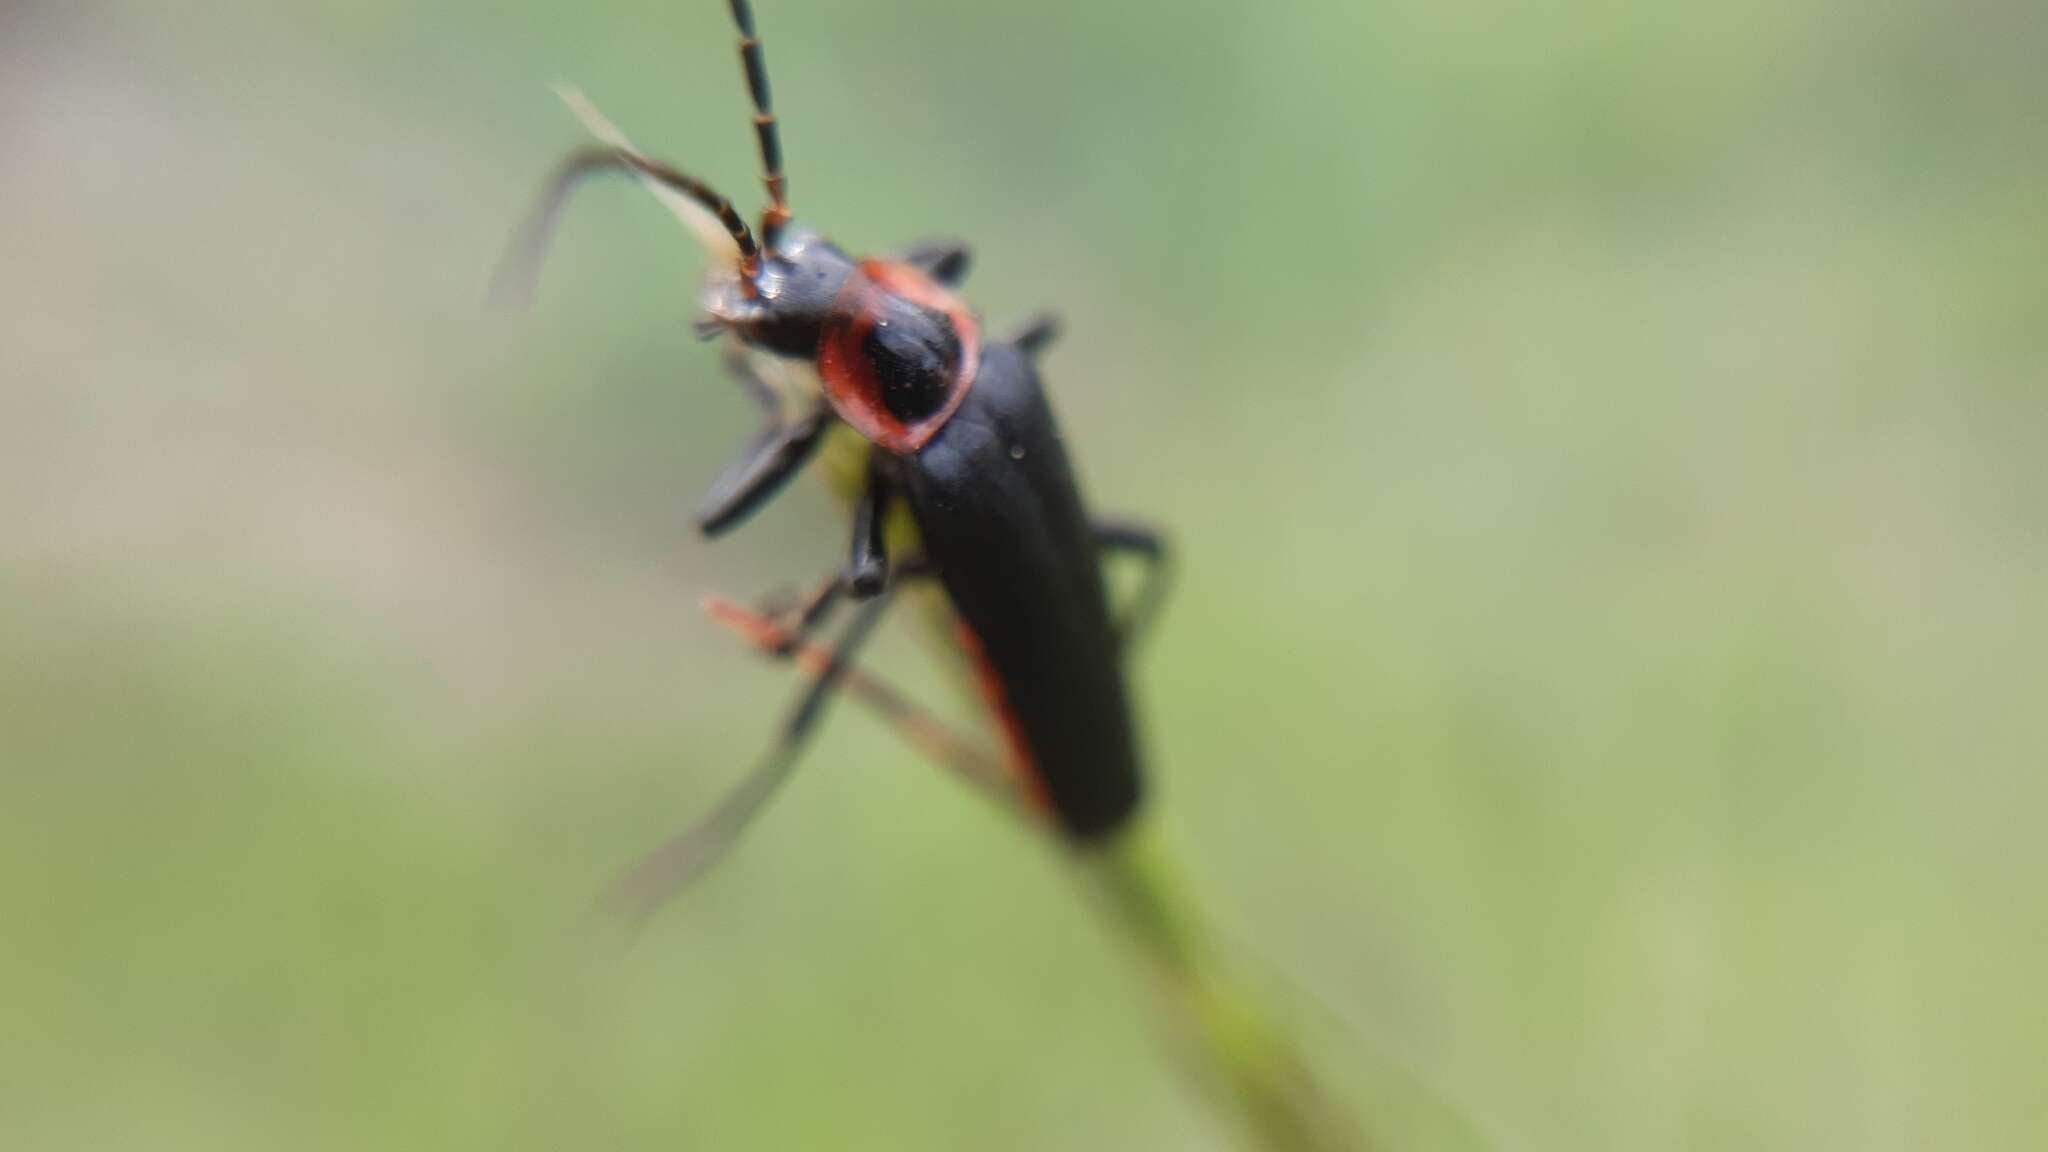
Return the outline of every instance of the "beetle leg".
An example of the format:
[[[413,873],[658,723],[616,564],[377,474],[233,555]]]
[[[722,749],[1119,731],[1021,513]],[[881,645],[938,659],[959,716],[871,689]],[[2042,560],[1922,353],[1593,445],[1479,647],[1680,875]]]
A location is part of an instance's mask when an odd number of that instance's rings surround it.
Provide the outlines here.
[[[707,537],[724,533],[753,513],[804,465],[817,448],[830,421],[830,409],[822,404],[791,423],[767,426],[725,470],[714,483],[697,513],[697,526]]]
[[[777,636],[783,637],[778,646],[786,645],[788,649],[778,653],[785,655],[806,640],[824,624],[845,593],[847,585],[846,575],[842,572],[829,575],[800,600],[793,600],[786,594],[768,597],[757,603],[753,614],[771,621],[775,626]]]
[[[614,885],[609,902],[637,925],[721,861],[795,768],[805,741],[824,716],[836,689],[846,680],[854,655],[879,621],[890,600],[886,592],[865,604],[796,702],[769,752],[706,816],[645,855]]]
[[[1097,546],[1105,554],[1119,553],[1133,556],[1144,563],[1144,573],[1138,591],[1117,622],[1116,629],[1121,644],[1127,652],[1145,635],[1163,603],[1172,574],[1171,555],[1164,536],[1155,529],[1136,521],[1097,520],[1094,527]]]
[[[880,471],[871,468],[863,494],[855,506],[849,562],[845,575],[846,591],[856,599],[868,599],[880,593],[889,581],[889,564],[885,536],[886,522],[891,496],[889,484]]]
[[[957,287],[964,279],[971,261],[971,250],[964,242],[949,240],[926,240],[908,246],[895,254],[893,259],[912,265],[946,287]]]
[[[843,599],[867,600],[878,594],[887,584],[891,574],[884,532],[890,493],[885,481],[878,475],[871,475],[867,488],[856,506],[848,567],[823,579],[799,600],[786,591],[762,598],[751,613],[772,623],[776,655],[789,656],[823,625]],[[922,575],[923,569],[897,573],[904,576]]]
[[[738,379],[749,396],[769,420],[774,421],[779,417],[782,406],[781,393],[760,372],[744,345],[734,338],[723,345],[723,363],[728,372]]]
[[[856,663],[845,671],[843,689],[857,702],[868,707],[920,754],[1005,800],[1016,800],[1015,777],[1004,770],[1000,762],[957,733],[886,680]],[[829,667],[830,655],[824,648],[807,642],[774,619],[722,600],[707,600],[706,608],[717,622],[734,631],[764,655],[798,664],[806,676],[819,676]]]
[[[774,494],[811,458],[831,421],[830,407],[821,400],[793,421],[783,418],[781,394],[756,371],[743,348],[736,344],[727,345],[725,364],[765,414],[767,423],[745,450],[722,472],[703,501],[696,518],[701,532],[714,537],[739,524]]]
[[[1028,358],[1034,358],[1053,342],[1059,334],[1059,320],[1056,314],[1049,312],[1040,312],[1029,317],[1015,328],[1007,341],[1014,345]]]

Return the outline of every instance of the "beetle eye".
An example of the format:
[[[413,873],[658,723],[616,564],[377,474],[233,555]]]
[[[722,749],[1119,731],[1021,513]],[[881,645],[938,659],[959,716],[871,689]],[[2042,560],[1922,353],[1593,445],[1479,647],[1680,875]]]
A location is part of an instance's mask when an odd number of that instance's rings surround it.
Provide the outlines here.
[[[899,297],[887,297],[862,342],[862,353],[870,369],[882,404],[897,419],[910,424],[930,416],[946,404],[961,363],[961,341],[947,316]]]

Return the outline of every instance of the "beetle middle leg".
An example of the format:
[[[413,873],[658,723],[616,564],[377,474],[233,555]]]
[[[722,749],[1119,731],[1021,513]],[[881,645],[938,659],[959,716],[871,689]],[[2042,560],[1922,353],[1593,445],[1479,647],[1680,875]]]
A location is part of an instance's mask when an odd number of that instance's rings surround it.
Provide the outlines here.
[[[957,734],[941,720],[878,674],[855,662],[846,669],[842,685],[845,693],[867,708],[921,755],[993,794],[998,799],[1013,803],[1017,800],[1015,776],[1005,771],[1000,761],[975,744]],[[773,619],[723,600],[707,600],[705,607],[716,621],[737,633],[756,650],[772,658],[797,664],[809,678],[821,676],[830,665],[830,656],[822,647],[803,641]]]
[[[848,566],[845,573],[846,591],[856,599],[867,599],[879,594],[887,585],[890,573],[886,537],[887,516],[892,499],[891,484],[880,468],[871,463],[862,494],[855,506]]]
[[[725,858],[760,811],[791,775],[809,735],[816,729],[853,665],[854,658],[889,606],[887,591],[864,604],[788,714],[775,741],[761,761],[726,794],[709,814],[642,857],[615,885],[609,901],[637,925]]]
[[[779,654],[786,655],[805,642],[824,625],[844,596],[848,585],[845,572],[834,572],[817,583],[813,589],[798,598],[786,589],[757,601],[753,614],[772,623],[778,638],[774,646]]]
[[[822,579],[808,593],[796,598],[785,592],[759,601],[753,613],[773,624],[775,640],[772,646],[778,655],[790,655],[824,625],[844,599],[868,600],[882,593],[891,577],[885,534],[886,521],[892,497],[887,480],[878,473],[871,473],[862,496],[856,505],[847,567]],[[914,568],[897,575],[919,575],[922,570]]]

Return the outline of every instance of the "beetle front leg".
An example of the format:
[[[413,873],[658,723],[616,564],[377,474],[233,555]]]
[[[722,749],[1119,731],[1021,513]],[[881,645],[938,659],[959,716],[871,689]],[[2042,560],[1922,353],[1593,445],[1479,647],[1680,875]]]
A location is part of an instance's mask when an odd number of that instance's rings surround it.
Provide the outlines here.
[[[756,371],[743,348],[729,344],[725,362],[763,412],[767,425],[714,483],[697,514],[698,527],[706,536],[716,536],[740,523],[771,496],[813,455],[830,423],[830,409],[821,401],[793,422],[782,418],[780,393]]]
[[[822,403],[790,424],[775,423],[764,429],[738,458],[720,475],[703,501],[696,518],[699,529],[707,536],[716,536],[734,527],[757,509],[807,463],[820,444],[831,417],[830,409]]]

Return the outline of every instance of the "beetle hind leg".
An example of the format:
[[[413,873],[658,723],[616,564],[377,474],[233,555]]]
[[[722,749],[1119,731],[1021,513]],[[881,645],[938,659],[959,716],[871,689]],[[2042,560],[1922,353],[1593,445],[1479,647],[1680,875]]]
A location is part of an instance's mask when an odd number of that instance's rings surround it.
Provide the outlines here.
[[[1172,557],[1164,535],[1154,528],[1138,522],[1118,519],[1101,519],[1093,525],[1097,546],[1103,554],[1122,554],[1136,558],[1144,565],[1141,585],[1115,624],[1120,646],[1127,653],[1148,633],[1163,604],[1172,579]]]

